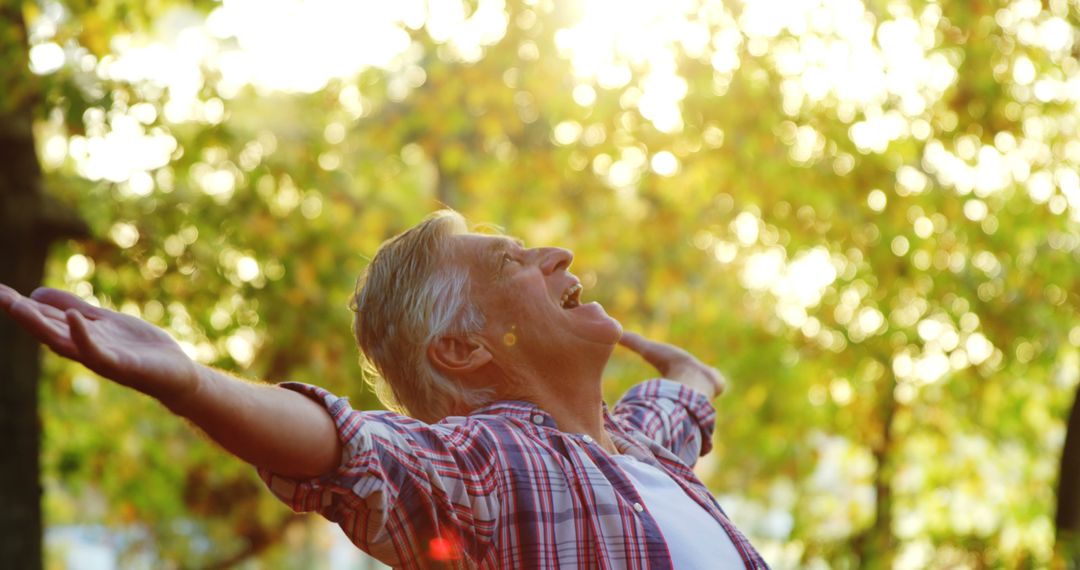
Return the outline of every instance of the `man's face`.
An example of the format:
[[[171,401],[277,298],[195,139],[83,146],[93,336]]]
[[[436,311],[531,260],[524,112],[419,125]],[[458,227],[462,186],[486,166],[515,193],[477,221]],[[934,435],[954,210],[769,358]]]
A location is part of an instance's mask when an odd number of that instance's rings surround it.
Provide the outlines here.
[[[580,303],[581,282],[568,270],[574,255],[568,250],[550,247],[525,249],[519,240],[498,236],[463,234],[454,237],[461,260],[469,265],[472,297],[485,316],[484,336],[501,346],[491,347],[505,353],[523,352],[530,357],[565,357],[585,351],[592,352],[597,349],[610,351],[622,335],[621,325],[606,313],[600,303]]]

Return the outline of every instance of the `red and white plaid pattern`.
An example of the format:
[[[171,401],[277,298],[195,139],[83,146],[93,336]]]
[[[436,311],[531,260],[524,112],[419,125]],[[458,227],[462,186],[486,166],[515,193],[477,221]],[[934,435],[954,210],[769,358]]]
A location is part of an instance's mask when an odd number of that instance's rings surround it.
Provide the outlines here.
[[[312,480],[299,481],[260,470],[260,475],[274,494],[296,511],[316,511],[339,525],[357,546],[388,565],[404,568],[526,568],[671,569],[668,548],[657,524],[629,479],[607,452],[586,436],[558,431],[552,417],[534,405],[517,401],[496,402],[465,417],[451,417],[432,425],[391,412],[363,412],[352,409],[347,400],[315,386],[297,383],[281,384],[323,403],[334,419],[345,450],[338,470]],[[698,456],[709,451],[716,413],[705,396],[670,380],[651,380],[633,388],[609,413],[605,408],[606,426],[620,452],[663,469],[725,529],[748,569],[767,569],[766,563],[731,522],[691,469]]]

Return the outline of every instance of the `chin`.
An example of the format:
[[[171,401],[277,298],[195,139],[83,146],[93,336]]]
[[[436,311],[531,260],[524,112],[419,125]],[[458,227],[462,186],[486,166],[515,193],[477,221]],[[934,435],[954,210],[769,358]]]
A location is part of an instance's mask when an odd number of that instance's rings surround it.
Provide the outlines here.
[[[608,316],[604,322],[595,324],[589,327],[587,333],[587,339],[594,343],[614,346],[618,343],[622,336],[623,332],[623,328],[620,322],[612,317]]]
[[[617,344],[621,338],[623,334],[623,328],[621,324],[617,319],[611,318],[613,338],[611,339],[612,344]]]
[[[622,337],[623,329],[620,322],[606,313],[599,303],[593,302],[572,310],[570,322],[563,324],[572,335],[581,341],[597,345],[609,345],[613,348]]]

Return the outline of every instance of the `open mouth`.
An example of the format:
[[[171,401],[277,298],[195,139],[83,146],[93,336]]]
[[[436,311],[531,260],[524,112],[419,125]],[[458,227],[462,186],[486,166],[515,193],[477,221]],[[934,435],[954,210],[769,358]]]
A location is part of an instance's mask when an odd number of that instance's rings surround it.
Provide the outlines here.
[[[582,286],[580,283],[576,283],[564,292],[561,299],[561,307],[565,309],[572,309],[580,306],[580,295],[582,290]]]

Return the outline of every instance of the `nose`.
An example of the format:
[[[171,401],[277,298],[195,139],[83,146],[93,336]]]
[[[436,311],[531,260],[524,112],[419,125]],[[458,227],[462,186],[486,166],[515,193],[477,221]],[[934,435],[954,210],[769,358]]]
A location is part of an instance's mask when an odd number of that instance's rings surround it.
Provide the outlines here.
[[[573,260],[573,253],[566,249],[554,247],[541,248],[541,253],[540,268],[544,274],[551,274],[558,271],[568,269]]]

